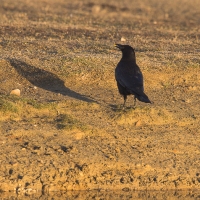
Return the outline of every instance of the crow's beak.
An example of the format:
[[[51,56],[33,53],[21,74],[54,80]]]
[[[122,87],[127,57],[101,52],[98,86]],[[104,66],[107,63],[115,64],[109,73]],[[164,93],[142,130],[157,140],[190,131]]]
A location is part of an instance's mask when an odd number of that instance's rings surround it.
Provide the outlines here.
[[[121,50],[124,48],[124,45],[119,44],[115,44],[114,46]]]

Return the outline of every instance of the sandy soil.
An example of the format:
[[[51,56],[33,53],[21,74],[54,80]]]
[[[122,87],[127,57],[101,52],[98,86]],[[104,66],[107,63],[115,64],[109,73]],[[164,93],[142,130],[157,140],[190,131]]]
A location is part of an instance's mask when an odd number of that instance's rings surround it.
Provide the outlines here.
[[[141,192],[135,196],[130,196],[128,192],[135,190],[143,190],[200,189],[200,80],[199,65],[200,61],[199,38],[200,23],[197,8],[200,8],[198,1],[187,2],[179,11],[175,12],[180,0],[170,1],[167,5],[162,1],[153,0],[141,2],[137,1],[137,7],[128,0],[121,2],[110,1],[110,4],[76,0],[72,3],[60,0],[56,1],[20,1],[12,3],[8,0],[3,0],[0,15],[0,98],[0,116],[1,130],[0,145],[0,191],[14,191],[18,194],[30,194],[40,191],[44,193],[52,191],[87,190],[119,190],[121,194],[116,194],[115,199],[129,198],[146,198],[147,193]],[[126,110],[122,110],[120,106],[124,101],[118,93],[114,77],[114,69],[122,54],[112,46],[116,43],[128,43],[136,48],[137,62],[143,72],[145,81],[145,92],[154,103],[149,105],[139,102],[133,109],[133,98],[129,96]],[[101,199],[100,193],[94,193],[89,197],[81,193],[74,194],[68,198]],[[9,94],[12,90],[18,88],[22,92],[19,97]],[[197,192],[181,197],[198,198]],[[111,194],[107,193],[104,198],[109,199]],[[126,38],[126,42],[120,41],[122,37]],[[148,193],[151,198],[156,195]],[[165,193],[166,199],[171,196]]]

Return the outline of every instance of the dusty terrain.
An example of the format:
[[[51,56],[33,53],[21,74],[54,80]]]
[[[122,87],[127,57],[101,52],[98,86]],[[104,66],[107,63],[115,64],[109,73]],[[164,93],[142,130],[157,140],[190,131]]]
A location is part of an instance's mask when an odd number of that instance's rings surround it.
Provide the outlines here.
[[[92,190],[102,191],[115,189],[124,192],[138,190],[200,189],[200,71],[200,2],[196,0],[170,0],[166,3],[162,0],[134,0],[117,1],[109,0],[96,1],[34,0],[19,1],[1,0],[0,13],[0,135],[0,191],[13,191],[18,194],[30,194],[40,191],[44,193],[49,191]],[[129,44],[136,49],[137,63],[143,72],[145,81],[145,92],[154,103],[150,105],[138,102],[133,109],[133,98],[129,96],[126,110],[121,110],[123,99],[118,93],[114,76],[115,67],[121,57],[121,53],[114,48],[115,43]],[[21,96],[9,95],[13,89],[20,89]],[[198,198],[198,192],[189,196]],[[115,199],[121,199],[122,192]],[[90,199],[86,196],[79,199]],[[96,199],[102,199],[97,194]],[[110,199],[108,194],[105,199]],[[123,198],[127,200],[126,194]]]

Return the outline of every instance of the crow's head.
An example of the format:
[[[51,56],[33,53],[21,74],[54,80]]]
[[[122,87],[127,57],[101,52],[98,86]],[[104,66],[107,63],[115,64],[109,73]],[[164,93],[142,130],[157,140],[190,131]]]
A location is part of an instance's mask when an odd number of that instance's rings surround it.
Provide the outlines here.
[[[122,59],[135,60],[135,52],[133,48],[131,46],[127,45],[115,44],[115,48],[116,47],[120,50],[122,51]]]

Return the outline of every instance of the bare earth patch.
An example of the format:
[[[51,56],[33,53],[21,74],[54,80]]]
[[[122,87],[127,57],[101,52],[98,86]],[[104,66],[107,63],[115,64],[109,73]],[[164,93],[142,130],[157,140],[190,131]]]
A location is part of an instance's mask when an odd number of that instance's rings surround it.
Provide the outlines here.
[[[199,19],[200,5],[198,0],[184,1],[183,7],[179,8],[180,0],[170,0],[166,4],[164,0],[136,1],[127,0],[123,1],[87,1],[42,0],[30,1],[20,1],[3,0],[0,9],[0,135],[0,191],[14,191],[19,194],[30,194],[37,191],[48,192],[52,191],[87,190],[118,190],[122,191],[145,190],[200,189],[200,71],[200,23]],[[118,93],[114,76],[114,69],[122,54],[115,49],[114,43],[131,44],[136,50],[137,62],[143,72],[145,81],[145,92],[154,103],[150,105],[138,102],[133,109],[133,98],[128,97],[127,107],[124,111],[120,107],[123,100]],[[9,95],[13,89],[20,89],[21,96]],[[80,198],[89,198],[80,193]],[[121,42],[122,36],[127,41]]]

